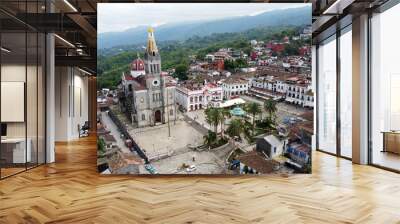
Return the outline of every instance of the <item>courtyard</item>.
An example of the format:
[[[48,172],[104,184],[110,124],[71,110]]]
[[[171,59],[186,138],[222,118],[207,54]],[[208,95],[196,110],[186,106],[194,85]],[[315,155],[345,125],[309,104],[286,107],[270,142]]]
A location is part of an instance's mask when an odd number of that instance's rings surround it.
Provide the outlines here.
[[[217,157],[214,153],[209,151],[205,151],[199,152],[188,149],[184,152],[151,163],[160,174],[221,174],[225,173],[225,165],[223,160]],[[194,166],[197,168],[192,171],[188,171],[184,166],[183,168],[184,163],[187,166]]]
[[[168,129],[168,124],[164,124],[151,127],[142,128],[134,129],[130,130],[130,134],[141,148],[146,154],[150,158],[161,157],[165,155],[169,155],[175,152],[185,150],[188,145],[193,145],[197,146],[203,144],[203,134],[199,130],[194,127],[188,122],[182,119],[175,122],[170,122],[170,127]],[[168,133],[170,128],[170,135],[170,137]]]
[[[203,122],[205,122],[204,117],[199,118],[192,113],[190,115],[180,113],[176,122],[171,121],[168,128],[168,124],[164,124],[151,127],[137,128],[129,129],[130,134],[141,148],[146,154],[154,168],[161,174],[221,174],[229,172],[226,168],[226,159],[233,147],[229,145],[222,147],[217,151],[204,148],[200,150],[193,149],[204,144],[203,136],[207,133],[207,128]],[[204,114],[204,109],[195,113],[199,115]],[[196,168],[192,170],[187,170],[188,166],[195,166]],[[147,173],[143,166],[140,173]]]

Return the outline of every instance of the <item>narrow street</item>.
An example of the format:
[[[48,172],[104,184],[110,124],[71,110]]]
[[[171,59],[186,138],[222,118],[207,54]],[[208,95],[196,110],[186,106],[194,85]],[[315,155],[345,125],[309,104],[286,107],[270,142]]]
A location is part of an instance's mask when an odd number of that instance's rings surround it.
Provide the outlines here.
[[[101,112],[102,121],[105,126],[106,124],[107,129],[110,130],[111,133],[109,134],[112,134],[116,140],[116,143],[121,150],[122,152],[127,153],[131,153],[131,152],[128,147],[126,147],[123,141],[120,137],[121,133],[119,132],[117,127],[106,112]]]

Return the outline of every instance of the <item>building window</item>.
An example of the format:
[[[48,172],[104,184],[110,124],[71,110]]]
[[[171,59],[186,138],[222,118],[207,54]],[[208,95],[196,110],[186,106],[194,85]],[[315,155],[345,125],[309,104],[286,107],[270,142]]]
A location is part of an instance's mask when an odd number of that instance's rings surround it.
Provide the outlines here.
[[[336,110],[336,99],[337,95],[336,88],[337,81],[336,76],[337,73],[336,68],[336,35],[333,36],[322,43],[321,43],[318,49],[318,64],[319,62],[318,71],[318,86],[321,90],[318,95],[318,102],[319,106],[318,111],[318,128],[319,132],[317,136],[318,148],[331,153],[336,154],[337,144],[337,128],[336,117],[337,119]]]
[[[145,114],[142,114],[142,121],[146,120],[145,119]]]
[[[193,103],[193,97],[190,97],[190,103]]]
[[[173,116],[174,112],[172,108],[170,111],[170,115]]]
[[[400,102],[399,98],[400,92],[400,68],[398,58],[399,47],[398,40],[398,22],[400,18],[400,4],[398,4],[380,14],[374,15],[371,20],[372,46],[371,62],[372,68],[370,83],[371,87],[371,92],[370,103],[371,107],[370,116],[371,120],[370,129],[372,145],[371,143],[372,152],[371,150],[372,163],[375,164],[397,170],[400,170],[399,163],[400,154],[397,154],[400,147],[398,143],[393,142],[399,142],[400,136],[389,132],[393,130],[400,130]]]
[[[339,82],[340,88],[340,124],[340,136],[341,134],[340,149],[341,155],[350,158],[352,157],[352,38],[351,25],[347,29],[347,33],[344,29],[340,38],[340,78]]]

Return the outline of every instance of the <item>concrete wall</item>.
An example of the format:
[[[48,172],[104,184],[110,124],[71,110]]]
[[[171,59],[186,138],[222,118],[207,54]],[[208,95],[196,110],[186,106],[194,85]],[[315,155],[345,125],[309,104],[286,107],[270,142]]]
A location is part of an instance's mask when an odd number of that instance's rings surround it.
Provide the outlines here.
[[[82,126],[84,122],[89,120],[89,106],[88,77],[77,69],[72,67],[56,67],[55,72],[55,123],[55,141],[70,141],[79,138],[78,125]]]

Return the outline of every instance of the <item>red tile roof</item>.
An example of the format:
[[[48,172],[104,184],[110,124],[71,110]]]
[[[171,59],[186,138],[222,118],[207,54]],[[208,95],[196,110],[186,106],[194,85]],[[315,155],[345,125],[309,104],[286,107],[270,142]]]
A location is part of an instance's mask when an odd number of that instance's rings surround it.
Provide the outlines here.
[[[267,159],[262,155],[256,151],[252,151],[243,154],[239,156],[238,157],[237,159],[242,163],[254,169],[260,173],[264,174],[272,172],[274,167],[275,163],[273,160]]]
[[[129,81],[135,80],[134,79],[134,77],[127,73],[124,73],[124,80]]]

